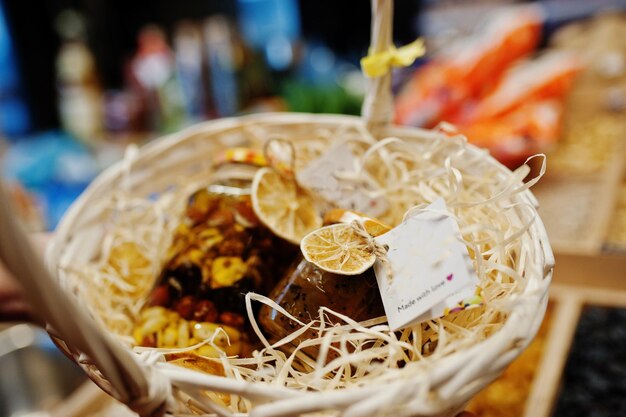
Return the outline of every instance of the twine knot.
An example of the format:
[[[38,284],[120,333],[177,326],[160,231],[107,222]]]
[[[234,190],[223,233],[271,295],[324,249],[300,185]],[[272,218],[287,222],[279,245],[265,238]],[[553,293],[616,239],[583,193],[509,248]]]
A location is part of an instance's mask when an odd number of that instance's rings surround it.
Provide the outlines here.
[[[356,234],[361,237],[366,245],[378,260],[380,260],[386,269],[388,279],[390,283],[392,279],[392,271],[391,264],[387,256],[389,248],[387,245],[383,245],[377,242],[373,236],[368,232],[361,221],[357,220],[352,220],[351,225]]]

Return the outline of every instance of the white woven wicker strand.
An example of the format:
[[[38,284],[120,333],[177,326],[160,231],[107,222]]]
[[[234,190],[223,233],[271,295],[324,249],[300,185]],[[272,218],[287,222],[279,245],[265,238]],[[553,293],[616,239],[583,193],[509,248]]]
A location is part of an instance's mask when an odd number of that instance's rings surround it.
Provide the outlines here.
[[[432,358],[407,363],[402,369],[389,369],[385,377],[340,389],[317,391],[272,383],[204,374],[166,363],[158,350],[131,350],[127,338],[119,332],[119,343],[103,333],[112,329],[106,326],[113,320],[130,320],[125,313],[115,317],[100,316],[97,304],[114,295],[96,292],[102,287],[97,274],[75,270],[103,258],[103,241],[109,238],[111,218],[118,213],[131,213],[139,206],[156,224],[169,227],[168,217],[184,202],[166,199],[150,206],[148,197],[158,192],[165,196],[171,187],[190,188],[210,175],[209,162],[218,150],[239,144],[257,143],[270,136],[285,136],[296,142],[316,131],[338,136],[355,132],[372,143],[366,125],[377,138],[392,137],[420,145],[424,152],[441,152],[446,146],[428,147],[432,144],[455,143],[452,139],[435,132],[413,129],[388,127],[391,114],[390,75],[372,80],[363,111],[365,121],[356,117],[297,114],[267,114],[207,122],[154,142],[139,150],[131,149],[124,160],[102,173],[69,209],[56,232],[47,252],[48,268],[61,284],[85,308],[75,308],[61,291],[46,291],[51,279],[42,269],[24,267],[34,256],[28,246],[20,244],[11,250],[11,241],[22,242],[20,230],[7,226],[0,253],[14,273],[27,276],[27,288],[34,293],[31,298],[54,327],[54,337],[61,348],[78,362],[99,386],[144,416],[200,414],[229,416],[240,412],[211,401],[210,392],[219,392],[246,399],[250,416],[288,416],[319,412],[332,415],[353,416],[398,415],[453,416],[475,393],[494,379],[511,360],[515,358],[534,336],[542,320],[554,261],[544,228],[534,209],[537,201],[521,184],[520,173],[513,174],[482,151],[470,146],[462,146],[462,160],[456,160],[465,175],[490,175],[494,181],[520,190],[507,197],[508,220],[515,225],[530,224],[522,230],[525,248],[514,271],[524,281],[506,301],[506,318],[499,329],[485,339],[446,354],[434,353]],[[391,0],[374,0],[372,52],[381,52],[391,45]],[[165,229],[159,235],[146,237],[151,253],[157,253],[168,245]],[[448,157],[442,169],[453,176],[462,171]],[[142,219],[137,217],[138,226],[125,233],[145,233],[139,227]],[[448,152],[455,153],[461,148],[451,144]],[[11,218],[5,209],[0,214],[5,221]],[[158,261],[150,267],[156,271],[161,267]],[[91,311],[92,321],[84,311]]]

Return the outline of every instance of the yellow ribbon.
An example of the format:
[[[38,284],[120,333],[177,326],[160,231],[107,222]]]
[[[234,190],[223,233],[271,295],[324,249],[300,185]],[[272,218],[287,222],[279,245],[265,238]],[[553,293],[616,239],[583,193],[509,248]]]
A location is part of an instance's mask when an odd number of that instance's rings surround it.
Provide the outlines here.
[[[423,39],[420,38],[411,43],[399,48],[392,46],[387,50],[379,53],[371,54],[361,59],[361,66],[363,71],[368,77],[373,78],[379,77],[384,75],[393,67],[406,67],[412,64],[414,61],[425,53],[425,47]]]

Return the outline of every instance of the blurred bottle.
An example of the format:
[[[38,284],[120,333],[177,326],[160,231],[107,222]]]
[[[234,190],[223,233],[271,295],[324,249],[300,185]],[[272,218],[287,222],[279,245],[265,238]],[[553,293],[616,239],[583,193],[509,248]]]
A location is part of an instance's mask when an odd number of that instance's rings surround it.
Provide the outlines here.
[[[4,8],[2,2],[0,2],[0,132],[8,136],[14,136],[26,133],[31,129],[31,118],[25,101],[22,96],[21,83],[14,47],[4,14]]]
[[[173,41],[176,61],[176,72],[180,85],[184,107],[186,111],[188,122],[200,121],[206,117],[207,110],[206,108],[207,104],[206,89],[203,75],[203,54],[202,37],[201,32],[197,24],[187,21],[182,21],[176,28]]]
[[[145,118],[146,109],[141,97],[134,88],[125,90],[107,90],[105,94],[104,109],[104,126],[107,132],[113,134],[108,137],[122,139],[127,134],[140,133],[144,131],[146,127]]]
[[[295,44],[300,36],[300,19],[298,3],[296,0],[238,0],[239,22],[245,41],[254,48],[263,51],[268,65],[273,71],[286,71],[293,65]]]
[[[299,6],[297,0],[238,0],[238,21],[243,40],[248,47],[245,57],[246,61],[240,79],[240,84],[242,88],[246,111],[267,105],[267,100],[259,101],[259,98],[271,96],[279,94],[284,96],[282,91],[285,80],[293,78],[293,70],[300,54],[299,41],[301,35]],[[285,107],[284,99],[270,104],[270,108],[276,108]]]
[[[302,43],[301,58],[295,68],[295,76],[281,85],[281,93],[285,100],[290,111],[300,112],[323,113],[360,114],[360,109],[366,86],[364,77],[358,66],[344,60],[323,44],[318,42]]]
[[[56,21],[56,26],[63,42],[57,57],[57,85],[59,92],[59,108],[63,128],[78,138],[87,142],[94,142],[102,132],[103,125],[102,92],[96,70],[95,62],[92,54],[85,42],[85,33],[83,17],[76,12],[69,9],[59,14]]]
[[[153,131],[175,131],[183,125],[185,118],[185,113],[180,86],[176,77],[174,54],[167,44],[163,31],[158,26],[150,25],[141,30],[138,40],[138,49],[130,64],[130,83],[142,97],[147,110],[147,129]]]
[[[216,16],[207,19],[203,27],[205,46],[207,54],[207,65],[209,73],[211,96],[213,106],[214,116],[219,117],[233,116],[238,111],[240,106],[237,76],[237,71],[242,62],[241,50],[237,47],[236,38],[231,24],[224,16]]]

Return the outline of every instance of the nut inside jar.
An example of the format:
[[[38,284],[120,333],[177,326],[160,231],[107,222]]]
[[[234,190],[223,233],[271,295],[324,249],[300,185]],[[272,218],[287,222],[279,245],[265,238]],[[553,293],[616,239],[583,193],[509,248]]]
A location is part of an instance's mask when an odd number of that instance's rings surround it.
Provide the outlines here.
[[[167,348],[187,348],[210,338],[214,341],[199,348],[197,354],[210,357],[219,357],[221,351],[230,356],[236,355],[247,356],[255,346],[255,339],[249,327],[245,303],[245,296],[247,292],[268,293],[296,255],[297,247],[277,237],[260,223],[252,209],[249,192],[250,180],[228,177],[198,191],[189,198],[185,215],[176,232],[160,277],[136,323],[134,337],[138,345]]]

